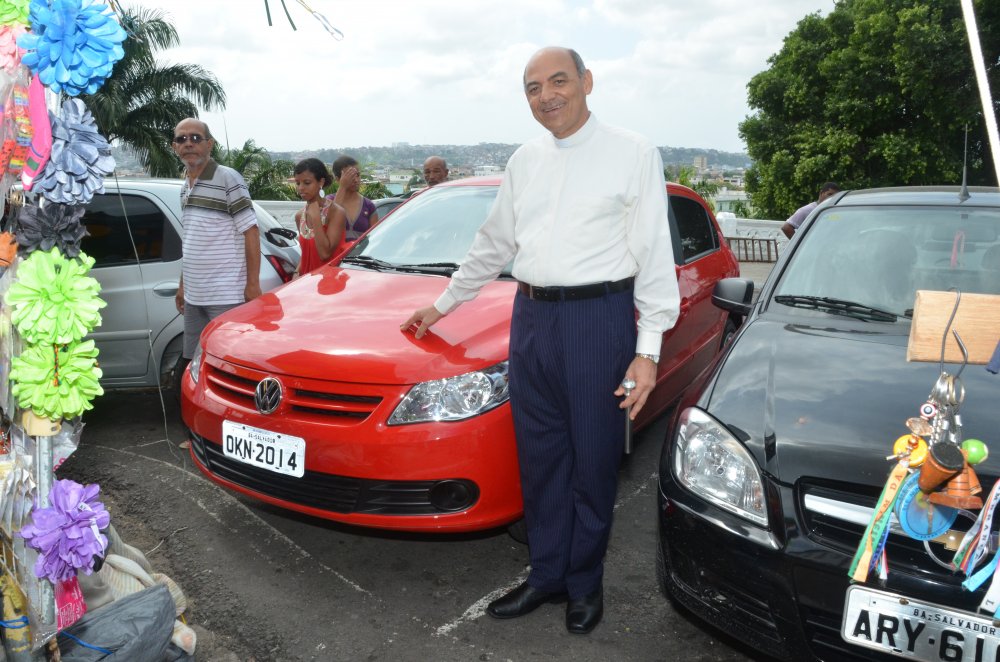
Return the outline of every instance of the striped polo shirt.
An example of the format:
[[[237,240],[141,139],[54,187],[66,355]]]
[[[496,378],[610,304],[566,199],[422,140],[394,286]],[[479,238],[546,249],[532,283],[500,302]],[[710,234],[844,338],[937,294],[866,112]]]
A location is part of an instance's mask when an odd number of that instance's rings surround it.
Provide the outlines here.
[[[183,249],[183,280],[185,301],[195,305],[223,305],[243,302],[246,283],[246,259],[243,233],[258,224],[246,183],[237,171],[210,160],[192,187],[186,177],[181,191],[182,219],[184,228]]]

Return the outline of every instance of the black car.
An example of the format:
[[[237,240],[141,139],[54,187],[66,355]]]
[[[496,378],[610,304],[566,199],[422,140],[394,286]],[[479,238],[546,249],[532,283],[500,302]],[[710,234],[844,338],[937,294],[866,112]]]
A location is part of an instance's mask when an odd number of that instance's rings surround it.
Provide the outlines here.
[[[889,572],[883,581],[874,573],[863,583],[852,582],[848,570],[892,467],[893,443],[908,432],[908,418],[918,417],[941,372],[938,362],[906,362],[916,291],[958,289],[963,293],[1000,294],[1000,189],[918,188],[859,190],[836,195],[813,212],[783,254],[752,305],[753,282],[729,278],[716,285],[716,304],[747,318],[706,384],[677,408],[670,423],[659,466],[659,573],[662,586],[680,603],[729,634],[774,657],[789,660],[900,659],[984,661],[1000,660],[1000,621],[978,609],[990,580],[975,592],[962,589],[963,576],[948,567],[954,555],[941,541],[961,538],[976,515],[959,512],[947,533],[925,543],[905,535],[893,519],[886,545]],[[959,378],[966,392],[959,408],[962,436],[994,443],[994,455],[975,467],[985,498],[1000,472],[1000,378],[978,365],[967,365]],[[997,548],[995,531],[984,562],[992,558]],[[946,362],[944,369],[955,376],[961,366]]]

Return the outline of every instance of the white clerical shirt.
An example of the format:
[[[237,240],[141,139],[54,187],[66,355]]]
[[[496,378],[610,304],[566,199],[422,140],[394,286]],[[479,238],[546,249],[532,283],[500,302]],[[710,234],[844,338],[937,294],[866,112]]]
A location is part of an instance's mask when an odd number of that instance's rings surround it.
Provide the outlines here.
[[[637,134],[600,123],[592,113],[585,125],[565,140],[546,134],[523,145],[510,157],[495,204],[481,227],[460,269],[453,274],[450,285],[434,304],[438,312],[449,313],[464,301],[472,300],[484,285],[494,279],[513,256],[513,277],[534,286],[574,286],[636,277],[634,299],[639,314],[636,353],[660,353],[662,333],[673,326],[679,314],[679,295],[667,214],[667,198],[660,151]]]

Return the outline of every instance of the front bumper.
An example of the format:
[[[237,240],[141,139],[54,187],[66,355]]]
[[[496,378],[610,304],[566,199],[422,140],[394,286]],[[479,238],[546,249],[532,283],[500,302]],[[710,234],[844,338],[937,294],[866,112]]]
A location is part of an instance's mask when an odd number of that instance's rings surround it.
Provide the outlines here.
[[[899,660],[895,657],[846,643],[840,635],[845,596],[850,582],[847,572],[863,527],[845,524],[836,532],[828,518],[802,511],[802,493],[810,493],[809,487],[769,486],[769,501],[780,500],[778,520],[784,527],[767,535],[776,545],[761,544],[738,532],[752,525],[697,498],[668,476],[661,476],[658,494],[659,542],[662,557],[661,576],[666,588],[680,603],[711,624],[756,649],[782,660]],[[891,592],[974,613],[985,589],[971,594],[960,589],[961,577],[935,568],[915,541],[892,534],[889,549],[889,579],[883,588]]]
[[[278,409],[268,416],[259,413],[253,403],[254,387],[266,374],[206,357],[198,386],[186,373],[182,390],[182,416],[192,435],[191,458],[207,477],[226,488],[287,509],[348,524],[387,529],[430,532],[471,531],[496,527],[516,520],[522,513],[517,457],[509,405],[504,405],[467,421],[390,426],[384,423],[406,392],[406,387],[322,382],[279,375],[285,394]],[[222,423],[227,420],[305,439],[305,475],[298,479],[227,458],[222,449]]]

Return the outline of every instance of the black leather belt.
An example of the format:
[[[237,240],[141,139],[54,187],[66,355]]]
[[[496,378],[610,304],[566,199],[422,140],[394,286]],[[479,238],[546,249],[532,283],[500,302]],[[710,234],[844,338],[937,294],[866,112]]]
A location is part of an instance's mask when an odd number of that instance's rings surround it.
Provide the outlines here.
[[[533,300],[548,301],[581,300],[601,297],[608,294],[631,290],[634,284],[634,277],[629,277],[618,281],[597,283],[577,286],[556,286],[538,287],[521,282],[517,283],[519,291]]]

